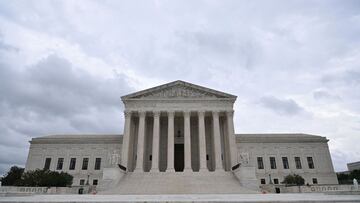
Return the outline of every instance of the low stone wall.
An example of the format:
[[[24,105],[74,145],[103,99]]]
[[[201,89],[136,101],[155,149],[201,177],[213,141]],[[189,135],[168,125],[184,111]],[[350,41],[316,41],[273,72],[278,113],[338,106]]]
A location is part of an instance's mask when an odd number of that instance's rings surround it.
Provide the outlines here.
[[[62,187],[37,187],[7,186],[1,186],[0,189],[0,196],[4,196],[13,194],[20,195],[42,194],[87,194],[96,192],[96,187],[94,186],[82,186]]]
[[[356,190],[354,186],[352,185],[319,185],[299,186],[290,186],[269,184],[267,185],[261,185],[260,188],[261,188],[263,192],[274,193],[327,193],[336,191],[360,191],[359,189]]]

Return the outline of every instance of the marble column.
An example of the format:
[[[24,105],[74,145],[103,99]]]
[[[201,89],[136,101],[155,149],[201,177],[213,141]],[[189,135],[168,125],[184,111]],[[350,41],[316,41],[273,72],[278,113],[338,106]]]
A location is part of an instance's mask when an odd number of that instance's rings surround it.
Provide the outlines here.
[[[154,116],[153,133],[153,137],[152,156],[152,165],[151,172],[159,172],[159,144],[160,138],[159,140],[160,133],[160,129],[159,131],[160,125],[160,113],[159,111],[155,111],[153,112]]]
[[[227,119],[228,139],[229,146],[230,164],[230,168],[237,164],[237,147],[235,134],[234,129],[233,117],[234,111],[227,111],[226,113]]]
[[[167,111],[168,117],[168,139],[167,156],[167,172],[175,172],[174,167],[174,113],[175,115],[174,111],[169,111],[168,113]]]
[[[215,171],[218,170],[224,170],[222,165],[221,152],[221,138],[220,134],[219,117],[219,113],[218,111],[214,111],[212,112],[213,120],[213,130],[214,146],[215,164]]]
[[[190,128],[190,113],[191,112],[187,111],[182,112],[184,113],[184,159],[185,157],[184,166],[184,172],[187,171],[192,171],[191,162],[191,145]]]
[[[122,147],[121,165],[125,166],[127,169],[125,170],[129,171],[128,161],[129,159],[129,148],[130,138],[130,134],[131,128],[130,130],[131,120],[131,112],[129,111],[124,111],[125,122],[124,129]]]
[[[198,118],[199,136],[199,155],[200,171],[208,171],[207,167],[206,154],[206,146],[205,127],[205,118],[204,120],[205,115],[205,111],[199,111],[198,114]]]
[[[138,136],[137,151],[137,155],[135,172],[143,172],[143,160],[144,152],[145,126],[145,120],[146,112],[142,111],[143,112],[139,112],[139,123]]]

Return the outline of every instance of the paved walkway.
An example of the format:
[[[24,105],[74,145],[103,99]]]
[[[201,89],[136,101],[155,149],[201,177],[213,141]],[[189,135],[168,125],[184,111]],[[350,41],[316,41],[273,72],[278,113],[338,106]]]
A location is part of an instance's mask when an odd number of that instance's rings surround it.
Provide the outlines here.
[[[199,195],[39,195],[20,197],[0,197],[0,202],[41,202],[62,203],[66,202],[70,203],[83,202],[113,203],[118,202],[239,202],[243,203],[266,202],[274,203],[285,202],[300,202],[302,203],[319,202],[323,203],[328,202],[360,202],[360,195],[329,195],[317,193],[305,194],[304,193],[300,194],[245,194],[213,195],[209,194]]]

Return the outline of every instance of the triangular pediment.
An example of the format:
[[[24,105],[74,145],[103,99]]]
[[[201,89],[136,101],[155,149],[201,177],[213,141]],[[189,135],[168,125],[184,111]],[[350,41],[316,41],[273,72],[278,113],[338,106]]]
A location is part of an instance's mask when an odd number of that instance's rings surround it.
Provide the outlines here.
[[[218,91],[193,84],[179,80],[152,88],[137,92],[127,95],[122,97],[123,100],[130,99],[188,99],[186,98],[193,99],[209,99],[214,98],[212,99],[221,98],[236,98],[236,96]]]

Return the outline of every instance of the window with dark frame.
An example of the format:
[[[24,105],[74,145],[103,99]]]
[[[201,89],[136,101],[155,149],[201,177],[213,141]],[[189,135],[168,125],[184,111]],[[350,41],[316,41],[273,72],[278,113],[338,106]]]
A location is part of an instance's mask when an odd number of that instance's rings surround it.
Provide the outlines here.
[[[63,166],[64,158],[58,158],[57,166],[56,170],[62,170],[63,168]]]
[[[45,159],[44,170],[49,170],[50,169],[51,159],[52,158],[47,158]]]
[[[318,184],[318,182],[317,178],[312,178],[313,185],[314,184]]]
[[[283,167],[285,169],[289,169],[289,167],[288,158],[286,157],[282,157]]]
[[[263,158],[261,157],[257,157],[258,170],[259,169],[264,169]]]
[[[70,159],[69,170],[74,170],[76,165],[76,158],[72,158]]]
[[[295,161],[296,169],[301,169],[302,168],[301,163],[300,157],[295,157]]]
[[[94,170],[100,170],[101,166],[101,158],[96,158],[95,161],[95,165]]]
[[[314,165],[313,158],[311,157],[307,157],[307,160],[309,169],[314,169]]]
[[[274,184],[279,184],[279,179],[275,178],[274,180]]]
[[[85,180],[84,179],[80,179],[80,185],[84,185],[85,184]]]
[[[93,185],[98,185],[98,180],[96,179],[93,180]]]
[[[82,170],[87,170],[88,168],[88,164],[89,158],[83,158],[82,166]]]
[[[261,184],[266,184],[266,183],[265,179],[261,179],[260,182],[261,180]]]
[[[270,160],[270,165],[271,169],[276,169],[276,162],[275,157],[271,157],[269,158]]]

